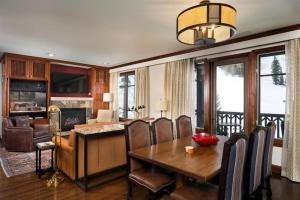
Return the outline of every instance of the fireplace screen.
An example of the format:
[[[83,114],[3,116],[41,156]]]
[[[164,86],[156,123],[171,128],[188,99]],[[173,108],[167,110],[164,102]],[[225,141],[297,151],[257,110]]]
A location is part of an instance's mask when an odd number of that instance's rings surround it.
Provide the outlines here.
[[[61,108],[61,125],[62,131],[66,131],[70,130],[74,128],[74,125],[81,124],[85,124],[86,122],[86,108]]]

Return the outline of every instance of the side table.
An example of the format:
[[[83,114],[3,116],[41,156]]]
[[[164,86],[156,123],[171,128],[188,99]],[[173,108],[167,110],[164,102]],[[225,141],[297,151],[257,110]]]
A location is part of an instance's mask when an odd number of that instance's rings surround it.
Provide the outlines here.
[[[53,172],[55,171],[53,167],[53,153],[55,148],[55,144],[52,142],[43,142],[41,143],[37,143],[36,146],[36,174],[40,177],[47,172]],[[42,170],[41,163],[42,158],[41,155],[42,151],[46,150],[50,150],[51,148],[51,166],[49,168],[43,169]]]

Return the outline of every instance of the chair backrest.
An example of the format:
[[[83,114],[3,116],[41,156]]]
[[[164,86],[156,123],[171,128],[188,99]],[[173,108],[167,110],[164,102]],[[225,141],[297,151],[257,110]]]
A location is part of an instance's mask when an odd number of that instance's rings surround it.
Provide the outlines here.
[[[276,124],[273,122],[269,122],[267,125],[266,139],[265,144],[264,152],[263,165],[263,180],[265,179],[272,174],[272,158],[273,146],[276,129]]]
[[[243,134],[232,134],[229,140],[225,142],[224,147],[221,168],[219,190],[219,200],[242,200],[243,182],[243,177],[244,167],[246,162],[247,150],[247,136]]]
[[[176,119],[176,123],[177,137],[179,138],[193,135],[191,120],[191,118],[185,115],[183,115],[181,116]]]
[[[142,120],[136,120],[127,125],[125,125],[125,129],[126,145],[127,159],[129,171],[131,172],[138,169],[142,167],[142,165],[137,160],[132,158],[128,156],[128,152],[132,150],[141,148],[149,146],[151,146],[150,127],[149,123]]]
[[[153,140],[154,144],[156,144],[173,140],[173,124],[172,120],[168,119],[163,117],[164,118],[159,118],[153,122],[152,123]]]
[[[99,109],[97,113],[97,122],[112,122],[113,120],[114,111],[112,110]]]
[[[266,132],[266,128],[262,127],[256,127],[252,133],[250,134],[248,148],[247,159],[245,171],[245,179],[246,177],[245,184],[245,193],[246,195],[250,195],[258,189],[258,188],[261,184],[262,171],[263,161],[263,154],[265,146]]]

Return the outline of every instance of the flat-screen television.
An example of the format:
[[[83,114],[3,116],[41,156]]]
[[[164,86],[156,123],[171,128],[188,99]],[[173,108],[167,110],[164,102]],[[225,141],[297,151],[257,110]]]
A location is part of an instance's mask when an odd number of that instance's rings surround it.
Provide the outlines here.
[[[57,72],[52,72],[51,77],[51,81],[52,83],[51,88],[51,92],[54,93],[88,93],[88,76],[85,74],[76,74]]]

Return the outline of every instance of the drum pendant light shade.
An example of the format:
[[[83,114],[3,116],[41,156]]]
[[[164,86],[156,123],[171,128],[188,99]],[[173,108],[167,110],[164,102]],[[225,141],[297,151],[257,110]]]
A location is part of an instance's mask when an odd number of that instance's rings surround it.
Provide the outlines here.
[[[221,3],[211,3],[208,1],[202,1],[200,4],[189,8],[183,11],[178,15],[177,20],[177,39],[181,42],[185,44],[196,45],[200,46],[203,45],[207,45],[226,40],[230,38],[235,35],[236,31],[236,12],[235,8],[229,5]]]

